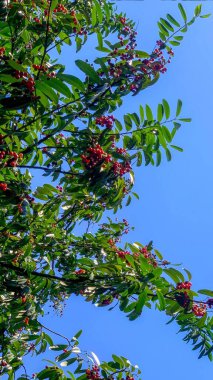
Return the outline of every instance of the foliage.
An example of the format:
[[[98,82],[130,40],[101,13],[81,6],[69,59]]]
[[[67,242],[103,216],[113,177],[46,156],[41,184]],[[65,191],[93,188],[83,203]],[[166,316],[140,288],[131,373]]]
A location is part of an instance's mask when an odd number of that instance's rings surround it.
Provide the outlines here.
[[[213,292],[205,289],[197,292],[191,290],[191,275],[189,271],[182,272],[162,257],[161,253],[153,248],[153,244],[129,243],[121,242],[130,228],[125,218],[119,222],[102,216],[107,209],[115,212],[124,205],[129,205],[132,196],[139,198],[134,191],[134,165],[160,165],[163,153],[171,161],[171,149],[183,150],[172,143],[180,124],[191,121],[181,116],[182,102],[178,100],[176,110],[172,112],[168,103],[164,98],[154,113],[149,105],[140,106],[139,112],[125,114],[121,121],[112,114],[122,105],[122,98],[130,94],[135,97],[139,92],[156,83],[174,54],[171,46],[178,46],[188,28],[201,14],[201,5],[197,6],[193,17],[188,22],[186,12],[179,3],[180,21],[168,15],[158,23],[160,39],[151,53],[137,50],[135,24],[123,14],[117,14],[113,5],[104,0],[81,0],[72,2],[52,0],[32,2],[28,0],[0,1],[0,86],[0,217],[0,297],[1,303],[0,324],[1,336],[0,340],[1,354],[0,371],[12,380],[20,368],[25,369],[22,357],[30,353],[41,354],[48,348],[59,352],[56,361],[32,377],[56,379],[85,379],[114,378],[130,380],[141,372],[124,358],[113,355],[113,361],[100,364],[95,354],[82,354],[78,346],[78,334],[70,340],[55,333],[65,340],[65,344],[53,344],[52,332],[40,322],[44,306],[51,302],[59,312],[64,300],[72,294],[79,295],[101,307],[110,305],[112,310],[117,305],[131,321],[140,316],[144,307],[154,306],[177,322],[181,332],[186,333],[184,340],[193,344],[193,349],[199,349],[200,357],[206,355],[212,360],[213,317],[206,315],[213,305],[213,298],[201,300],[197,297],[201,294],[213,297]],[[61,54],[63,44],[75,45],[77,54],[84,46],[90,36],[97,36],[97,50],[101,55],[91,63],[77,59],[71,73],[57,60],[50,57],[51,52]],[[35,187],[32,175],[34,170],[40,170],[47,179],[45,185]],[[65,373],[61,367],[77,365],[75,370]],[[96,224],[95,232],[91,234],[89,227]],[[19,379],[30,378],[26,371]],[[72,75],[75,70],[79,70],[79,76]]]

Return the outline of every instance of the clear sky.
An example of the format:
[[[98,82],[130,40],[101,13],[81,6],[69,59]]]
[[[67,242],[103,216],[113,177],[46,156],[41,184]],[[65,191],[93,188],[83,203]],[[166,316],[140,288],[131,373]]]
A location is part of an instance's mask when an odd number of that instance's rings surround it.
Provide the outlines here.
[[[172,161],[168,163],[165,158],[160,167],[143,167],[136,170],[136,190],[140,195],[140,200],[134,202],[119,214],[135,226],[135,231],[130,233],[128,237],[129,241],[140,241],[145,244],[152,239],[156,248],[169,260],[175,263],[181,263],[193,273],[193,289],[213,288],[212,270],[213,266],[213,235],[212,226],[213,204],[213,149],[213,99],[212,95],[213,85],[213,17],[207,19],[201,19],[191,26],[180,47],[175,48],[175,56],[168,68],[168,72],[162,76],[159,82],[136,97],[128,97],[119,111],[120,116],[128,112],[138,112],[139,105],[147,103],[153,108],[165,97],[174,108],[178,98],[182,99],[184,116],[193,118],[192,123],[186,125],[178,132],[174,143],[185,148],[183,153],[174,151]],[[158,311],[147,309],[137,321],[130,322],[118,309],[108,313],[107,308],[97,308],[79,298],[73,296],[68,303],[62,318],[47,315],[43,323],[70,337],[82,327],[84,331],[81,340],[81,347],[95,352],[100,359],[109,360],[112,352],[127,357],[142,368],[143,380],[189,380],[212,379],[213,365],[206,359],[197,360],[197,352],[193,352],[190,346],[183,342],[175,324],[166,326],[167,317]],[[137,23],[138,47],[143,50],[151,51],[158,37],[156,22],[168,12],[178,18],[177,1],[146,0],[142,1],[116,1],[119,10],[124,12]],[[98,52],[94,50],[94,44],[92,40],[79,54],[79,58],[91,59],[92,55],[98,56]],[[182,1],[189,15],[193,13],[194,6],[202,2],[192,1]],[[70,66],[70,55],[73,60],[73,51],[66,48],[62,56],[65,65]],[[213,1],[202,1],[204,13],[213,13]],[[29,373],[32,365],[28,364]],[[33,367],[32,372],[38,369]]]

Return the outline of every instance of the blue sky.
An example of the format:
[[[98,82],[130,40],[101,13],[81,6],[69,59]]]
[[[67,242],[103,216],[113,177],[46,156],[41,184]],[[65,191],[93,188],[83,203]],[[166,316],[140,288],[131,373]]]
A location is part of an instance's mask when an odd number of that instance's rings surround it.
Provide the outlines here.
[[[162,98],[166,98],[174,110],[178,98],[183,100],[183,116],[193,118],[192,123],[184,125],[177,134],[174,143],[184,148],[184,153],[174,151],[172,161],[168,163],[165,158],[160,167],[143,167],[136,170],[136,190],[140,196],[140,201],[135,200],[128,208],[122,210],[119,215],[126,218],[136,229],[128,235],[129,241],[140,241],[145,244],[151,240],[165,258],[175,263],[181,263],[193,273],[193,289],[213,288],[212,272],[213,264],[212,248],[213,244],[212,222],[213,200],[213,162],[212,155],[213,125],[212,121],[213,103],[212,91],[213,87],[213,16],[208,19],[201,19],[191,26],[180,47],[175,48],[175,56],[168,68],[168,72],[160,77],[159,82],[136,97],[128,97],[119,111],[120,116],[128,112],[138,112],[139,105],[148,103],[154,110]],[[108,313],[107,308],[98,308],[85,302],[79,297],[70,298],[62,318],[47,315],[43,323],[70,337],[81,328],[85,331],[81,339],[81,347],[95,352],[100,359],[109,360],[112,353],[128,357],[132,363],[138,364],[142,370],[143,380],[169,380],[211,378],[212,364],[206,359],[197,360],[197,353],[191,351],[191,347],[182,342],[181,335],[176,335],[177,329],[176,324],[166,326],[167,317],[155,310],[146,310],[138,320],[130,322],[118,309]],[[138,48],[150,52],[158,38],[156,25],[159,18],[169,13],[178,18],[177,1],[116,1],[118,9],[127,13],[128,17],[134,19],[137,25],[138,37]],[[99,53],[93,50],[94,44],[92,40],[79,54],[79,58],[90,59]],[[188,14],[193,14],[193,9],[200,1],[183,1]],[[69,72],[71,51],[65,48],[62,58]],[[203,1],[203,13],[213,13],[213,1]]]

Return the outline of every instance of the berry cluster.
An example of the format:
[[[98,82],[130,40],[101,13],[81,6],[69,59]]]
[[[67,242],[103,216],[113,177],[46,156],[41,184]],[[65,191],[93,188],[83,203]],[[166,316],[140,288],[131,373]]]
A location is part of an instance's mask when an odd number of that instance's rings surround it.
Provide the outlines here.
[[[24,319],[24,322],[27,326],[29,323],[29,317],[27,317]]]
[[[4,166],[15,167],[17,166],[18,162],[18,160],[22,160],[23,158],[23,154],[21,153],[19,154],[15,152],[11,151],[0,150],[0,161],[6,159],[5,163],[4,161]]]
[[[5,367],[9,364],[4,360],[2,360],[0,363],[0,367]]]
[[[126,149],[122,148],[116,148],[116,153],[121,154],[126,154],[127,153]]]
[[[86,155],[81,155],[82,161],[87,169],[91,169],[105,162],[105,163],[109,163],[111,160],[111,155],[107,153],[103,150],[99,144],[96,145],[96,146],[88,148],[86,152],[88,154]]]
[[[143,255],[146,260],[147,258],[148,263],[154,267],[154,268],[158,266],[157,260],[156,259],[156,255],[155,255],[149,251],[147,247],[144,247],[139,250],[142,255]],[[136,257],[139,256],[137,253],[135,255]]]
[[[167,52],[170,56],[168,60],[164,57],[162,50],[165,46],[164,43],[160,40],[157,41],[158,48],[154,49],[154,50],[150,58],[148,59],[143,60],[142,62],[144,65],[141,69],[145,74],[149,73],[149,74],[157,72],[165,73],[167,70],[165,66],[169,63],[171,62],[171,57],[175,55],[172,49],[169,49]]]
[[[140,252],[143,254],[144,258],[149,258],[150,254],[150,253],[147,248],[148,247],[144,247],[140,249]]]
[[[20,79],[23,78],[22,82],[21,83],[25,86],[26,86],[29,92],[34,92],[35,90],[35,82],[33,78],[29,76],[30,75],[26,72],[23,72],[15,69],[14,76],[16,79]]]
[[[105,126],[108,129],[112,129],[113,125],[113,123],[115,119],[112,115],[108,116],[104,116],[98,117],[95,119],[96,126],[97,125]]]
[[[31,93],[35,91],[35,87],[33,86],[35,86],[35,82],[33,78],[31,77],[26,80],[24,80],[23,79],[22,84],[26,86],[29,91],[30,93],[31,91]]]
[[[57,185],[56,188],[57,190],[58,188],[59,192],[62,192],[63,191],[63,187]]]
[[[119,175],[120,177],[129,172],[130,172],[131,168],[131,166],[129,162],[127,161],[123,163],[118,163],[120,162],[115,161],[112,166],[112,169],[114,173],[115,176]]]
[[[125,255],[130,255],[130,252],[128,251],[118,250],[117,248],[116,252],[118,256],[119,257],[123,259],[127,256]]]
[[[46,69],[44,65],[39,65],[33,64],[32,67],[36,70],[43,71],[43,72],[47,71],[47,67]]]
[[[176,289],[180,289],[178,290],[185,289],[190,290],[190,289],[192,285],[192,283],[188,281],[184,281],[186,282],[181,282],[176,285]]]
[[[76,17],[76,13],[73,9],[70,14],[71,14],[73,23],[75,24],[73,25],[77,25],[78,23],[78,21]]]
[[[4,47],[0,47],[0,57],[4,56],[5,50],[5,48]]]
[[[87,379],[93,380],[100,379],[100,375],[99,371],[100,371],[98,366],[94,365],[93,367],[92,365],[92,369],[87,369],[86,372]]]
[[[136,33],[129,24],[126,18],[121,16],[117,21],[120,27],[118,38],[121,46],[125,46],[123,49],[115,48],[112,52],[107,62],[108,64],[108,72],[112,78],[120,78],[120,82],[119,87],[120,91],[127,91],[136,92],[141,86],[145,74],[150,79],[158,73],[166,73],[166,64],[170,62],[174,53],[172,49],[167,50],[169,57],[168,59],[164,57],[162,51],[165,47],[165,45],[161,40],[157,41],[157,46],[148,59],[141,60],[134,48],[137,46],[136,39]],[[137,58],[136,65],[132,65],[132,60]],[[106,74],[102,71],[98,72],[101,77]],[[128,44],[123,40],[128,38]]]
[[[200,305],[194,304],[192,307],[192,312],[197,316],[201,317],[205,315],[206,314],[206,310],[207,306],[206,305],[201,303]]]
[[[52,11],[55,13],[56,13],[60,12],[65,14],[69,12],[68,11],[67,8],[62,5],[64,4],[59,3],[61,4],[56,5],[58,6]]]
[[[42,22],[36,17],[35,16],[34,21],[39,24]]]
[[[0,183],[0,190],[5,191],[8,189],[8,185],[5,183]]]
[[[21,203],[17,205],[18,211],[20,214],[24,211],[23,210]]]
[[[26,194],[25,197],[28,201],[28,202],[32,204],[33,202],[34,204],[35,198],[31,197],[30,195]],[[23,201],[24,199],[25,198],[20,198],[20,201]]]
[[[135,83],[136,76],[135,74],[137,70],[131,66],[132,59],[136,57],[135,51],[136,43],[136,37],[137,33],[131,27],[127,25],[127,19],[124,17],[119,17],[117,21],[120,25],[120,29],[118,37],[121,46],[126,46],[121,52],[117,47],[113,50],[110,57],[107,62],[109,66],[108,71],[110,75],[114,78],[120,78],[125,81],[127,81],[127,87],[126,84],[121,84],[120,89],[123,91],[127,89],[131,91],[135,91],[137,89],[137,85]],[[124,39],[128,38],[128,44],[125,45]],[[100,72],[99,76],[103,76],[105,74],[102,72]],[[142,79],[142,76],[139,78]]]
[[[14,75],[16,79],[25,78],[29,77],[28,76],[28,73],[27,72],[23,72],[18,70],[15,70]]]
[[[111,304],[113,300],[114,299],[108,298],[106,299],[104,299],[101,303],[102,306],[107,306]]]
[[[186,310],[189,307],[190,303],[190,299],[188,294],[187,291],[186,291],[179,293],[175,294],[175,299],[181,307],[185,308]]]
[[[86,270],[82,269],[78,269],[80,270],[76,270],[75,273],[77,275],[85,274],[86,272]]]

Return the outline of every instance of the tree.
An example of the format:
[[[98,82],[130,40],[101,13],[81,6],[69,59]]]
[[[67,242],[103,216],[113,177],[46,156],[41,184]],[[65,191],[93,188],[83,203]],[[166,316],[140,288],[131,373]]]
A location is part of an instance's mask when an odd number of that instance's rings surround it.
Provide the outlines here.
[[[72,340],[57,333],[64,342],[54,345],[52,331],[41,323],[44,305],[51,303],[59,310],[64,300],[72,294],[79,295],[101,307],[110,305],[111,310],[117,306],[132,320],[139,317],[144,307],[150,308],[153,303],[157,309],[164,311],[185,335],[184,341],[191,341],[195,349],[199,349],[199,357],[206,355],[212,360],[212,329],[213,319],[207,313],[213,305],[213,298],[200,299],[200,294],[213,297],[213,291],[202,289],[196,293],[192,288],[190,271],[179,271],[154,248],[152,242],[145,245],[139,242],[131,244],[124,241],[130,227],[125,219],[119,222],[104,216],[107,210],[115,213],[121,208],[130,204],[132,196],[139,198],[134,191],[134,165],[160,165],[163,152],[168,160],[172,159],[170,149],[182,150],[172,143],[181,124],[191,119],[180,117],[183,103],[179,99],[172,117],[169,104],[164,98],[154,114],[150,106],[140,107],[139,113],[125,114],[121,122],[113,114],[122,104],[122,98],[130,94],[135,97],[139,92],[156,83],[174,54],[171,47],[179,45],[187,29],[197,18],[202,17],[200,4],[195,9],[194,15],[189,21],[183,6],[179,3],[180,21],[168,15],[158,23],[160,39],[151,53],[137,50],[136,35],[133,22],[123,14],[117,14],[112,4],[104,0],[70,2],[53,0],[32,2],[27,0],[0,1],[1,32],[0,49],[0,121],[0,201],[1,205],[0,234],[1,255],[0,260],[0,287],[1,309],[0,320],[1,374],[13,380],[17,371],[24,368],[24,374],[19,379],[31,378],[25,371],[23,356],[33,352],[38,355],[46,351],[46,347],[59,352],[55,362],[34,376],[40,379],[75,379],[73,365],[78,379],[121,378],[131,379],[140,374],[138,368],[131,365],[127,359],[113,355],[112,361],[100,364],[95,354],[83,354],[78,347],[79,331]],[[51,58],[51,51],[57,51],[59,57],[63,46],[75,43],[77,52],[83,48],[89,35],[97,37],[99,57],[92,64],[79,59],[75,60],[75,66],[80,70],[79,77],[65,72],[66,68],[57,60]],[[42,186],[35,187],[32,175],[33,171],[41,171],[48,181]],[[93,235],[89,230],[91,224],[96,226]],[[61,369],[70,365],[72,373]],[[79,223],[83,225],[79,233]]]

